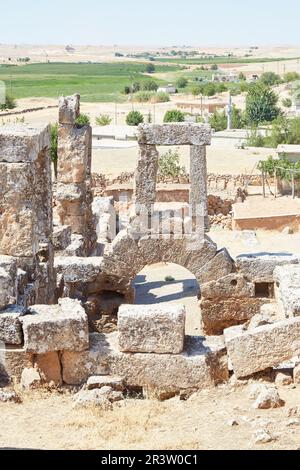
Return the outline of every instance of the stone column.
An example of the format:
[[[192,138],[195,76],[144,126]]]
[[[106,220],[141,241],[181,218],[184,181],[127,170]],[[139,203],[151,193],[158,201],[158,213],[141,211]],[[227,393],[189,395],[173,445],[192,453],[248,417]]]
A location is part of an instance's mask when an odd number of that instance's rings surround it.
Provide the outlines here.
[[[201,230],[201,226],[202,222],[205,231],[209,231],[208,205],[207,204],[207,173],[206,150],[206,146],[191,145],[190,150],[190,181],[191,185],[190,190],[190,204],[192,216],[197,225],[196,230]]]
[[[72,233],[83,236],[84,252],[86,255],[90,254],[96,240],[96,235],[92,211],[91,172],[92,130],[89,125],[83,126],[76,125],[76,120],[79,115],[80,105],[80,95],[73,95],[73,96],[60,98],[59,107],[58,148],[57,185],[57,192],[56,196],[57,204],[57,211],[62,225],[71,225]]]
[[[52,194],[50,148],[50,126],[36,129],[18,125],[0,128],[0,255],[12,256],[16,261],[20,278],[24,289],[28,281],[35,293],[30,295],[31,300],[41,303],[50,303],[54,301],[54,293],[55,279],[53,266],[52,231]]]
[[[134,197],[134,202],[135,202],[137,211],[147,208],[148,212],[149,213],[153,204],[155,203],[156,195],[156,183],[158,167],[158,153],[155,145],[149,145],[139,144],[139,157],[135,176]]]

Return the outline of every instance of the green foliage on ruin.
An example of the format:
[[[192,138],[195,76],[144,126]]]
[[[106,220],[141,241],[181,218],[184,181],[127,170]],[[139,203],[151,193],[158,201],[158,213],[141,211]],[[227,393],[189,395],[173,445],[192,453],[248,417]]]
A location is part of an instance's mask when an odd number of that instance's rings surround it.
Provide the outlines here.
[[[178,150],[170,150],[159,156],[158,173],[158,177],[161,177],[162,179],[169,178],[178,178],[182,176],[186,176],[187,175],[185,167],[180,165],[180,155]]]
[[[79,115],[80,116],[76,119],[76,123],[79,127],[80,126],[90,125],[90,117],[86,114],[83,113]]]

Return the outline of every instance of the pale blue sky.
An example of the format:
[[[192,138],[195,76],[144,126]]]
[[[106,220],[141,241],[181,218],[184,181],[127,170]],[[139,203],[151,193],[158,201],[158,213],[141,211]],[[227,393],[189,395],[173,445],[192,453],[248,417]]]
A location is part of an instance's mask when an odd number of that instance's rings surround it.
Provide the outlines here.
[[[223,46],[242,45],[300,45],[299,23],[300,11],[300,0],[164,0],[16,0],[0,0],[1,14],[0,43],[55,44],[115,44],[172,45],[218,45]]]

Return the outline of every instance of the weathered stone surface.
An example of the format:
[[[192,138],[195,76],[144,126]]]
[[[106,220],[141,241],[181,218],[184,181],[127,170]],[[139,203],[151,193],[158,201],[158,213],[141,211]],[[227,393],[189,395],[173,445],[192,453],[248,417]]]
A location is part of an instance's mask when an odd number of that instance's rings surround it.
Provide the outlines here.
[[[9,381],[14,378],[18,381],[20,380],[23,369],[27,367],[32,367],[33,363],[33,355],[26,352],[24,348],[6,345],[0,347],[0,376],[4,379]]]
[[[276,385],[280,386],[284,386],[291,385],[293,382],[292,374],[290,371],[286,370],[277,370],[275,374],[275,381]]]
[[[85,252],[85,243],[84,238],[82,235],[76,234],[72,234],[71,239],[71,243],[66,248],[63,253],[64,256],[72,257],[76,256],[77,257],[83,257]]]
[[[72,282],[70,283],[78,282],[89,283],[94,282],[101,272],[102,268],[102,258],[98,257],[91,257],[87,258],[79,257],[56,257],[54,266],[58,273],[63,275],[65,282]]]
[[[209,338],[187,337],[185,350],[181,355],[139,353],[135,354],[120,352],[118,348],[118,333],[112,333],[108,335],[96,334],[91,334],[91,346],[89,351],[78,353],[62,352],[63,378],[67,384],[74,385],[86,382],[89,377],[94,374],[108,374],[117,375],[124,379],[124,385],[135,387],[146,387],[162,389],[166,392],[175,392],[183,390],[191,391],[211,387],[228,380],[228,372],[226,351],[222,338]]]
[[[201,286],[201,290],[202,298],[207,299],[213,299],[238,298],[243,298],[247,297],[252,298],[255,296],[255,291],[254,284],[246,280],[244,276],[236,274],[230,274],[217,280],[206,283]]]
[[[75,125],[75,120],[79,117],[80,111],[80,94],[76,94],[66,97],[59,97],[59,123],[62,124]]]
[[[105,410],[111,409],[111,404],[120,401],[124,399],[122,392],[115,391],[110,387],[102,387],[101,389],[87,390],[82,390],[75,395],[74,400],[74,407],[77,408],[84,407],[82,408],[95,407],[99,407]]]
[[[87,388],[88,390],[99,389],[103,387],[110,387],[114,390],[118,391],[122,391],[124,390],[124,386],[123,379],[119,377],[115,376],[104,375],[102,376],[92,376],[88,379],[87,384]]]
[[[55,352],[49,352],[51,353],[41,354],[37,355],[34,360],[34,364],[37,369],[45,382],[48,383],[52,382],[56,385],[62,385],[61,363],[60,365],[59,353]]]
[[[24,390],[30,390],[40,388],[43,382],[39,372],[36,368],[32,367],[33,368],[25,368],[22,373],[21,378],[21,385]]]
[[[254,282],[267,282],[271,283],[274,282],[274,276],[273,276],[275,268],[281,265],[292,264],[299,264],[299,258],[295,255],[265,253],[261,254],[259,253],[257,254],[253,254],[238,256],[236,260],[236,264],[238,272],[244,275],[250,280]]]
[[[154,125],[150,124],[141,124],[138,128],[138,144],[159,145],[197,145],[199,146],[210,145],[211,141],[211,129],[209,125],[189,123],[174,123],[170,124],[158,124]]]
[[[203,299],[200,303],[202,323],[205,334],[210,335],[218,335],[223,334],[224,329],[247,322],[249,320],[260,311],[260,306],[265,303],[265,299],[249,298],[232,298],[224,299],[221,298],[217,299],[210,299],[212,300]]]
[[[274,387],[268,387],[266,386],[260,393],[257,398],[253,406],[254,408],[259,409],[263,409],[278,408],[284,406],[285,404],[284,400],[281,399],[279,395],[278,390]]]
[[[207,197],[207,173],[206,150],[206,146],[193,145],[190,149],[190,179],[191,183],[190,194],[190,207],[191,215],[195,223],[195,228],[198,234],[200,230],[204,235],[204,232],[209,230],[208,206]]]
[[[0,340],[7,344],[18,345],[22,344],[23,338],[22,329],[21,325],[20,318],[23,314],[23,308],[19,306],[11,306],[0,312]]]
[[[290,265],[288,266],[281,266],[276,268],[274,272],[274,278],[278,285],[279,283],[279,287],[277,287],[276,296],[283,308],[286,317],[293,317],[300,316],[300,265]]]
[[[0,310],[4,308],[8,305],[16,303],[17,289],[17,278],[16,280],[17,275],[16,264],[15,260],[11,257],[5,256],[0,256]],[[1,334],[1,326],[0,328],[0,336]]]
[[[90,336],[90,346],[87,351],[77,352],[63,351],[61,358],[63,373],[63,380],[66,384],[73,385],[81,384],[87,381],[90,376],[95,375],[104,375],[108,373],[107,358],[110,352],[110,346],[105,335],[97,333],[92,333]]]
[[[230,339],[226,343],[228,354],[233,366],[234,371],[237,377],[244,377],[277,365],[286,360],[298,355],[300,351],[300,318],[295,318],[278,322],[271,325],[262,326],[250,331],[245,332]]]
[[[66,249],[71,243],[71,241],[72,231],[70,226],[55,226],[53,229],[52,240],[53,246],[56,252],[57,251],[62,251]]]
[[[88,349],[89,345],[88,328],[88,320],[84,310],[78,300],[65,299],[59,299],[59,305],[48,306],[46,305],[36,305],[30,308],[31,314],[23,317],[22,321],[24,336],[24,347],[29,352],[40,354],[62,350],[73,351],[82,351]]]
[[[137,213],[146,208],[148,212],[154,204],[156,196],[156,185],[158,166],[158,160],[159,156],[155,144],[151,145],[140,145],[139,151],[139,155],[135,177],[134,194],[134,200],[136,204],[136,209]]]
[[[11,163],[16,163],[35,162],[40,152],[45,148],[50,146],[50,139],[49,126],[45,126],[38,128],[34,128],[20,124],[18,125],[10,125],[2,126],[0,130],[0,162]]]
[[[92,207],[92,211],[95,218],[96,230],[97,236],[99,242],[104,241],[111,241],[115,238],[116,234],[116,213],[114,207],[114,201],[113,197],[97,197],[93,199]]]
[[[230,274],[234,272],[234,263],[227,250],[223,249],[217,252],[217,253],[208,263],[204,265],[202,269],[198,275],[198,281],[200,285],[213,281],[215,281]]]
[[[167,354],[178,354],[182,352],[184,344],[185,328],[185,310],[184,306],[170,305],[168,306],[160,305],[123,305],[119,308],[118,317],[119,345],[121,351],[128,352],[137,352]]]
[[[256,444],[266,444],[271,442],[275,440],[271,433],[266,429],[259,429],[255,431],[253,436],[255,445]]]

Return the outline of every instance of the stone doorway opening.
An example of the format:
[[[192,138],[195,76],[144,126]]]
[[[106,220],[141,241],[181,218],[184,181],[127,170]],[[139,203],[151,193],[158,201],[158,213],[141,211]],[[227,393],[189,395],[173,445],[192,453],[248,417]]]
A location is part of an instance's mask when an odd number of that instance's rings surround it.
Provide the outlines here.
[[[201,318],[199,305],[200,287],[198,282],[193,274],[185,268],[177,264],[161,262],[154,264],[148,265],[139,272],[132,282],[132,286],[135,290],[135,303],[139,305],[164,304],[181,304],[185,305],[186,311],[186,335],[198,336],[201,335]]]

